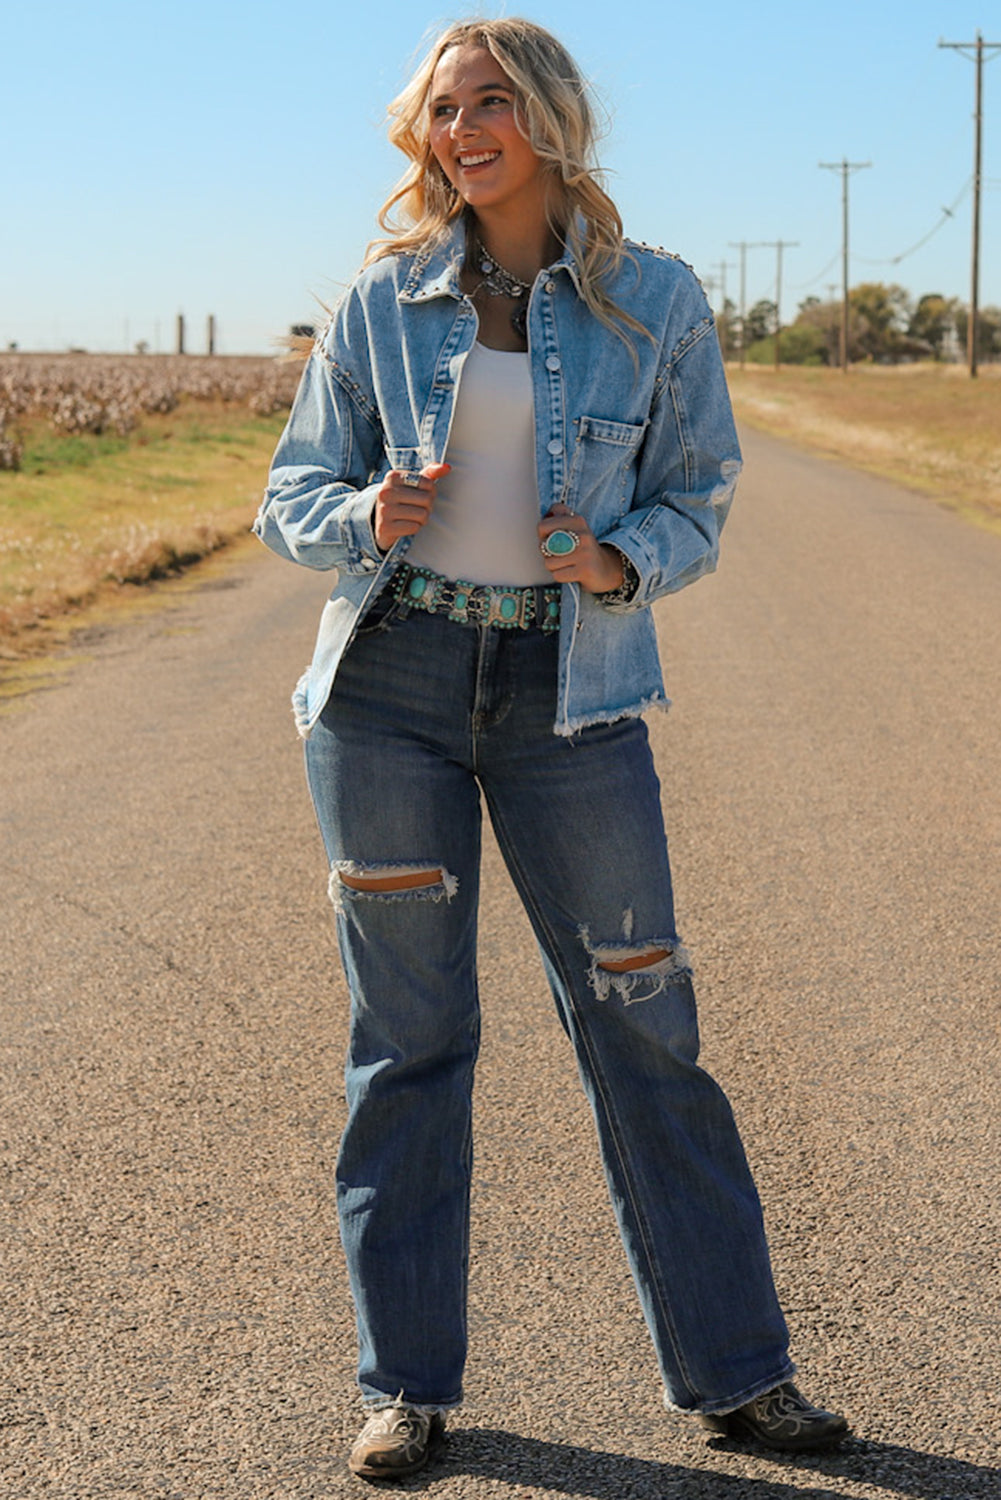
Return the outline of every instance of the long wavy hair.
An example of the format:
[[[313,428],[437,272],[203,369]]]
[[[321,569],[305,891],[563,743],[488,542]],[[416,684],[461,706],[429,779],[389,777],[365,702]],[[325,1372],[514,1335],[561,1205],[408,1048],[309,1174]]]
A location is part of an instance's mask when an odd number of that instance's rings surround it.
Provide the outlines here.
[[[390,140],[409,158],[410,165],[380,211],[379,222],[387,236],[370,244],[365,264],[395,253],[413,253],[445,236],[453,224],[469,212],[437,161],[430,146],[429,94],[433,75],[444,52],[456,46],[481,47],[488,50],[516,88],[516,123],[543,164],[548,186],[547,198],[550,227],[571,252],[577,264],[582,297],[597,317],[625,339],[619,322],[649,336],[648,331],[609,298],[603,283],[618,269],[626,255],[619,211],[601,184],[595,153],[597,129],[586,83],[569,53],[548,30],[523,18],[473,19],[452,23],[436,41],[407,86],[388,107]]]

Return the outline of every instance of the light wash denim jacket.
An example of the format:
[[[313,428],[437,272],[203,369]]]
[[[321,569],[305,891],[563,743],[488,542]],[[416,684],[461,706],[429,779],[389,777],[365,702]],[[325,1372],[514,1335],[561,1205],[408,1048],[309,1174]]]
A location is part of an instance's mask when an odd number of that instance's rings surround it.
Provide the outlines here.
[[[650,603],[715,569],[719,537],[740,468],[740,456],[713,319],[695,274],[665,251],[627,242],[628,257],[606,289],[653,337],[630,333],[631,348],[597,319],[580,296],[577,267],[569,253],[537,275],[527,313],[535,414],[536,467],[542,515],[559,500],[586,518],[595,535],[630,558],[640,585],[627,604],[606,604],[574,583],[563,587],[555,732],[567,736],[588,725],[667,706]],[[323,612],[311,665],[292,697],[299,731],[307,738],[329,695],[337,667],[357,625],[412,543],[403,537],[383,556],[373,538],[372,519],[377,489],[389,468],[416,469],[445,459],[459,378],[479,325],[475,309],[458,285],[466,238],[460,224],[448,239],[413,256],[389,256],[367,267],[349,288],[313,349],[276,455],[254,532],[278,555],[316,569],[337,569],[337,581]]]

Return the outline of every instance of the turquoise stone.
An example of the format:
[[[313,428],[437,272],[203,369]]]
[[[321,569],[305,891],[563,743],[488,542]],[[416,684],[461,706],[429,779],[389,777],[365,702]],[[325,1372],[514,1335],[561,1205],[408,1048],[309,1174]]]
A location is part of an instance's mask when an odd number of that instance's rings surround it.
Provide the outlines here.
[[[418,576],[411,578],[408,587],[409,596],[415,599],[420,599],[426,591],[428,580],[423,577]]]
[[[558,602],[554,600],[550,600],[547,606],[547,613],[550,618],[556,618],[561,610]]]
[[[454,608],[460,611],[466,608],[468,601],[468,595],[459,591],[455,596]]]
[[[513,598],[507,597],[501,601],[500,608],[500,614],[503,619],[508,620],[512,619],[515,615],[517,611],[517,603]]]
[[[564,555],[574,550],[576,544],[575,540],[569,533],[562,531],[556,531],[551,533],[547,541],[548,550],[555,555]]]

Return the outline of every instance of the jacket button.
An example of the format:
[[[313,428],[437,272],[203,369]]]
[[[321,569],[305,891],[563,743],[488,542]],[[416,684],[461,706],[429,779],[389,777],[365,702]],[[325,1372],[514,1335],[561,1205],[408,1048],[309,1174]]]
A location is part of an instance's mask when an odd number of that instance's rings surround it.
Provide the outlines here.
[[[546,368],[552,372],[558,371],[561,367],[561,362],[560,358],[554,355],[550,355],[546,360]]]
[[[547,449],[550,454],[555,456],[563,452],[563,443],[557,439],[553,439],[547,444]]]
[[[545,291],[550,294],[554,292],[556,288],[556,284],[553,280],[549,280],[545,285]]]

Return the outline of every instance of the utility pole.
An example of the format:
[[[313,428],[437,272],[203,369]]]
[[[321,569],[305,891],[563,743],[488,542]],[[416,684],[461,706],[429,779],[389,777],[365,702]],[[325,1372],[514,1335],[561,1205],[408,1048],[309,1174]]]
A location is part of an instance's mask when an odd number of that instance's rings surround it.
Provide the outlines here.
[[[832,317],[830,328],[830,356],[832,368],[835,348],[838,344],[840,336],[839,332],[840,314],[836,319]],[[828,300],[832,308],[834,307],[838,288],[836,283],[830,283],[825,285],[828,293]]]
[[[735,269],[734,264],[723,260],[714,264],[713,269],[719,271],[719,285],[721,289],[721,312],[725,314],[726,308],[727,293],[726,286],[726,274],[728,269]]]
[[[979,267],[982,135],[982,79],[985,48],[993,58],[1001,51],[1001,43],[985,43],[979,30],[973,43],[938,42],[939,48],[947,48],[958,51],[976,63],[974,130],[973,217],[971,267],[971,292],[968,325],[968,365],[971,378],[978,375],[977,350],[979,311]]]
[[[714,269],[719,270],[720,300],[720,305],[717,317],[717,328],[721,317],[723,318],[724,338],[721,342],[721,349],[725,360],[727,351],[723,344],[729,342],[729,326],[727,320],[727,303],[726,274],[728,269],[734,269],[733,265],[727,263],[725,259],[715,264]]]
[[[762,247],[775,249],[777,253],[776,286],[776,316],[775,339],[775,370],[780,368],[781,297],[782,263],[782,256],[783,248],[797,247],[800,242],[785,242],[781,240],[777,242],[761,242]]]
[[[841,369],[845,374],[848,370],[848,292],[849,270],[849,205],[848,182],[851,172],[871,167],[872,162],[851,163],[844,159],[839,163],[819,163],[820,168],[842,172],[842,309],[840,344]]]
[[[746,253],[748,249],[759,248],[763,242],[728,242],[730,247],[740,249],[740,323],[739,362],[741,370],[745,365],[745,358],[746,340],[745,335],[746,313]]]

